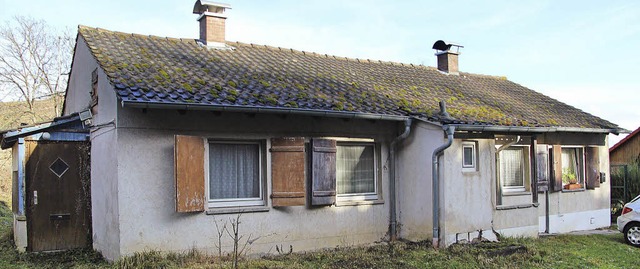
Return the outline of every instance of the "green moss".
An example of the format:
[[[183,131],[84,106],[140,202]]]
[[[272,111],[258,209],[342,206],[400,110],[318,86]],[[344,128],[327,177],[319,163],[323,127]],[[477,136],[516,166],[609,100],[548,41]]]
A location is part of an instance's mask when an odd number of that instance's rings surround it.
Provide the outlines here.
[[[225,99],[233,103],[237,100],[237,97],[232,95],[227,95]]]
[[[348,104],[346,108],[347,111],[354,111],[355,109],[355,108],[352,104]]]
[[[288,101],[290,102],[285,103],[285,107],[291,107],[296,108],[298,107],[297,103],[293,101]]]
[[[222,90],[222,86],[216,83],[214,86],[214,87],[217,91],[221,91]]]
[[[304,85],[297,83],[294,84],[294,85],[297,89],[301,91],[305,90],[305,89]]]
[[[186,83],[182,83],[182,87],[186,90],[190,92],[193,92],[193,87],[189,84],[185,82]]]
[[[305,92],[299,92],[298,94],[297,92],[296,98],[301,99],[306,99],[308,96],[309,95]]]
[[[258,81],[265,87],[269,87],[271,86],[270,82],[263,80]]]
[[[277,100],[277,95],[273,94],[269,94],[265,96],[264,95],[261,99],[262,102],[266,104],[275,105],[278,103]]]
[[[557,126],[558,124],[558,122],[554,119],[547,119],[546,123],[552,125]]]
[[[209,89],[209,93],[215,98],[218,98],[219,96],[219,92],[217,90],[213,89],[211,89],[210,91]]]
[[[236,88],[237,86],[237,84],[232,80],[228,81],[227,84],[231,87]]]
[[[203,87],[206,83],[206,81],[201,78],[195,78],[195,82],[198,84],[202,85]]]
[[[339,101],[338,102],[334,102],[333,105],[332,109],[335,110],[344,110],[344,103]]]
[[[492,107],[486,106],[467,106],[460,109],[450,108],[449,111],[452,116],[456,118],[471,118],[477,120],[494,121],[498,121],[504,124],[511,124],[511,120],[505,120],[506,115],[501,111]]]
[[[170,78],[169,74],[165,71],[164,70],[160,70],[159,73],[164,79],[169,80]]]
[[[240,94],[239,93],[238,91],[234,89],[231,89],[227,92],[232,96],[236,97]]]

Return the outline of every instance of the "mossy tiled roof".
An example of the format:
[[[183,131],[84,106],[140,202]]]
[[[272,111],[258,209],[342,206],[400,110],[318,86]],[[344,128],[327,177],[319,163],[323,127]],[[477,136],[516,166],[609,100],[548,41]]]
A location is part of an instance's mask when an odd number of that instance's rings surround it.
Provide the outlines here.
[[[430,67],[346,58],[243,43],[226,43],[234,49],[213,49],[202,46],[193,39],[178,39],[130,34],[80,26],[79,34],[87,43],[92,53],[106,73],[116,89],[118,98],[125,101],[178,104],[189,104],[257,108],[275,108],[404,116],[416,116],[438,121],[438,101],[446,101],[449,113],[460,123],[518,126],[550,126],[607,129],[617,129],[616,125],[500,77],[471,74],[462,72],[458,75],[448,75]]]

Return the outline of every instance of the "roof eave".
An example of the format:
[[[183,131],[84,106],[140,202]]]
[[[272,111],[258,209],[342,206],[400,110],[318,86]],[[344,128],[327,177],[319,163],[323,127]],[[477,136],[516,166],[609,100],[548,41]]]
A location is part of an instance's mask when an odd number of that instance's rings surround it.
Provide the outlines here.
[[[0,141],[0,149],[6,149],[12,147],[19,138],[42,132],[43,132],[55,127],[60,126],[80,120],[80,116],[77,112],[68,116],[59,117],[49,122],[45,122],[31,126],[27,126],[19,128],[12,130],[5,131],[2,133],[2,137]]]
[[[564,132],[581,133],[616,134],[626,131],[625,129],[617,128],[608,129],[604,128],[590,128],[568,127],[538,127],[516,126],[508,126],[486,125],[450,124],[456,127],[456,130],[463,131],[490,132],[502,132],[525,133],[549,133]]]
[[[290,114],[310,116],[358,119],[378,120],[399,121],[405,121],[409,116],[351,112],[341,111],[334,111],[307,109],[270,107],[254,107],[240,106],[220,105],[185,103],[171,103],[149,102],[141,101],[121,100],[122,107],[139,108],[164,109],[193,110],[215,111],[226,112],[261,113],[282,114]]]

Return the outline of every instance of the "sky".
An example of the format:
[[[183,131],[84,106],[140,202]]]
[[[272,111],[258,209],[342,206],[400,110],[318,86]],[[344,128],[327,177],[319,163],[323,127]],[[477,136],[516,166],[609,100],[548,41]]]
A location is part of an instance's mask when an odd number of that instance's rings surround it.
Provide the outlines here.
[[[464,72],[500,76],[617,124],[631,131],[640,127],[640,18],[640,1],[543,1],[442,1],[320,0],[225,0],[233,8],[227,11],[226,32],[227,40],[268,45],[346,57],[428,65],[436,66],[436,58],[431,47],[434,42],[441,39],[463,45],[459,61],[460,70]],[[103,1],[57,0],[34,0],[30,1],[0,0],[0,21],[6,21],[17,15],[28,16],[45,21],[56,28],[75,30],[79,24],[130,33],[185,38],[198,38],[197,15],[191,13],[196,0],[167,0],[145,1],[117,0]],[[624,137],[611,135],[610,146]]]

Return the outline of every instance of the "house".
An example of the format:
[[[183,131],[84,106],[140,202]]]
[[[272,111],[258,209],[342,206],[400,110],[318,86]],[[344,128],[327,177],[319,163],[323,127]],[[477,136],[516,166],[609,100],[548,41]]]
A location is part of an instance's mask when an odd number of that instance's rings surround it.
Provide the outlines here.
[[[178,39],[122,33],[80,25],[65,101],[63,115],[91,111],[90,128],[92,245],[110,260],[145,250],[184,251],[194,248],[211,253],[232,248],[232,239],[216,233],[240,216],[239,229],[251,253],[274,253],[275,246],[301,251],[340,246],[366,244],[392,239],[428,240],[438,247],[480,238],[495,239],[495,234],[536,237],[540,233],[559,233],[610,226],[607,135],[625,129],[503,78],[459,71],[457,45],[441,41],[435,42],[439,68],[340,57],[225,40],[226,5],[200,0],[193,6],[200,25],[200,39]],[[29,209],[32,195],[17,187],[16,194],[26,200]],[[21,229],[15,237],[25,236]]]
[[[640,162],[640,136],[637,134],[640,133],[640,127],[639,127],[617,143],[609,149],[610,163],[613,165],[625,165],[631,164],[635,162]]]

